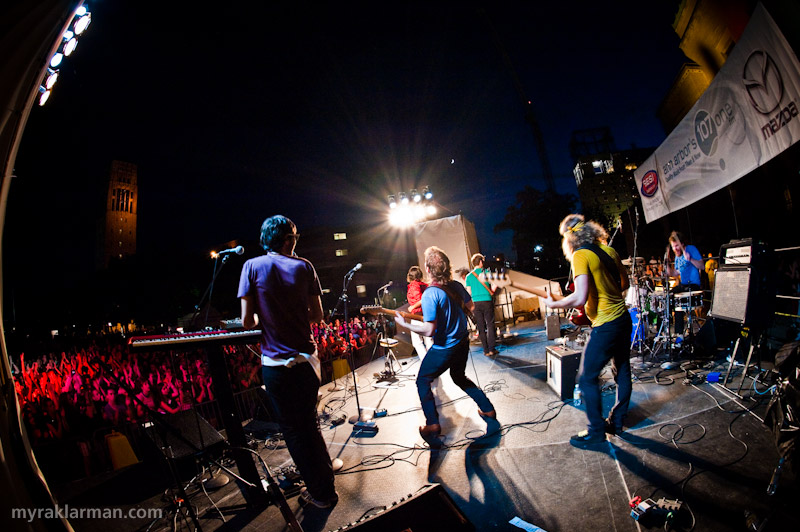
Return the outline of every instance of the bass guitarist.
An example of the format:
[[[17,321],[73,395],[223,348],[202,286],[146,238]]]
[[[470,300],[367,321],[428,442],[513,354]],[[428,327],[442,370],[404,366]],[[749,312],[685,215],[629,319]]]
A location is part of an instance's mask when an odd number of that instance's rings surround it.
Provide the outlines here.
[[[586,312],[592,323],[592,332],[581,358],[578,380],[584,399],[588,421],[588,428],[571,437],[571,443],[581,448],[606,441],[605,433],[616,434],[623,430],[623,422],[628,410],[632,389],[630,358],[631,319],[626,307],[623,292],[628,286],[627,274],[615,250],[607,245],[608,236],[604,228],[595,222],[586,220],[579,214],[570,214],[562,220],[559,227],[564,255],[571,263],[574,270],[575,292],[559,300],[548,297],[544,303],[552,308],[571,308],[585,304]],[[602,404],[599,383],[599,376],[608,361],[612,361],[612,370],[617,387],[617,400],[606,420],[602,414]]]

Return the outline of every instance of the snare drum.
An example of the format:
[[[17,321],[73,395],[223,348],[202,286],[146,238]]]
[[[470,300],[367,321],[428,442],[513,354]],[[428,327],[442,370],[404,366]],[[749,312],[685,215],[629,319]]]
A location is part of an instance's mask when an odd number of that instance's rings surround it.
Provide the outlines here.
[[[693,291],[689,292],[683,292],[674,294],[674,310],[679,311],[687,312],[703,306],[703,291]]]

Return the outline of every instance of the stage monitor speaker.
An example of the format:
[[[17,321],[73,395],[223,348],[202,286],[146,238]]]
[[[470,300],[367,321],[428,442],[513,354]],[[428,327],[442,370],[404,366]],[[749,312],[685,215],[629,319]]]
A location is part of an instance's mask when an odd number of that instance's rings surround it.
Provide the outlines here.
[[[474,526],[458,507],[440,484],[432,484],[424,487],[416,493],[394,503],[378,513],[362,520],[331,532],[349,531],[366,532],[439,532],[443,531],[454,532],[470,532],[475,530]]]
[[[766,326],[772,321],[775,305],[775,295],[776,291],[774,253],[764,243],[754,242],[750,239],[732,241],[720,248],[720,266],[715,275],[714,289],[709,316],[716,318],[735,322],[744,326]]]
[[[577,372],[579,367],[581,352],[556,345],[556,346],[546,346],[546,359],[547,383],[556,393],[561,400],[565,401],[572,398],[576,382]]]
[[[161,427],[156,421],[147,427],[146,431],[150,439],[164,452],[164,448],[171,448],[172,458],[181,458],[195,454],[199,451],[204,451],[224,441],[222,435],[194,410],[190,409],[173,414],[161,415],[160,419],[171,428]]]

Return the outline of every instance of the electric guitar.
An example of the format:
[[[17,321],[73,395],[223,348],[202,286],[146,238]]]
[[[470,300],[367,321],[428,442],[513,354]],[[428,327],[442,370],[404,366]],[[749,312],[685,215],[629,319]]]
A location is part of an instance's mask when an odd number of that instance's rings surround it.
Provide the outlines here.
[[[493,289],[495,290],[511,286],[529,292],[542,298],[552,297],[554,301],[562,299],[566,296],[550,293],[540,288],[531,287],[519,282],[512,282],[508,275],[503,271],[484,270],[481,276],[486,282],[490,283]],[[584,306],[576,307],[571,311],[568,319],[574,326],[588,326],[592,324],[585,313]]]
[[[399,315],[408,320],[424,321],[423,316],[419,314],[410,313],[391,309],[387,309],[379,306],[362,306],[360,310],[361,314],[379,315],[381,314],[393,316],[393,317]]]

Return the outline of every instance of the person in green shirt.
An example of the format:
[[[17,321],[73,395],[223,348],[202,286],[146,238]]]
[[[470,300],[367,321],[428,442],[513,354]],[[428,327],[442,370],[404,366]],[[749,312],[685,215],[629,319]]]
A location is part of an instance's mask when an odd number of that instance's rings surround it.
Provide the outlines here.
[[[479,277],[484,271],[485,256],[477,252],[471,258],[473,269],[466,277],[466,284],[470,291],[475,307],[473,311],[477,330],[485,356],[493,356],[499,354],[495,347],[496,341],[496,329],[494,319],[493,291],[490,285]]]

